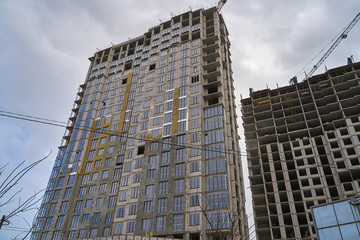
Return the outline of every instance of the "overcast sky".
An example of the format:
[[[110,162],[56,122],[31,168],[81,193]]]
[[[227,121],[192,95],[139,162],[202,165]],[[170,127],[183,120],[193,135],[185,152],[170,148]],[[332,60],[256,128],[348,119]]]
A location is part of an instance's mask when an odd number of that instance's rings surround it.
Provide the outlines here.
[[[63,121],[67,121],[79,85],[83,83],[89,66],[88,58],[97,50],[143,34],[150,28],[171,17],[171,13],[178,14],[189,10],[189,5],[194,10],[202,7],[207,8],[215,5],[217,1],[133,0],[76,0],[0,0],[0,110],[14,112]],[[297,74],[317,54],[356,16],[360,9],[360,0],[300,0],[296,1],[274,0],[230,0],[221,10],[230,34],[232,61],[238,106],[241,95],[248,98],[248,88],[258,90],[287,85],[290,78]],[[23,180],[18,188],[24,188],[23,197],[28,196],[35,191],[45,188],[64,130],[62,128],[0,117],[0,166],[9,163],[9,169],[24,160],[29,162],[42,158],[52,150],[52,156]],[[345,65],[347,56],[354,55],[355,62],[360,60],[360,24],[358,24],[325,62],[328,69]],[[0,239],[9,239],[17,233],[3,228],[0,232]],[[12,227],[26,227],[25,221],[19,217],[12,221]],[[243,133],[240,129],[242,152],[245,150]],[[308,71],[317,62],[313,62],[304,70]],[[26,219],[31,222],[33,214],[27,214]],[[6,214],[7,209],[0,209],[0,215]],[[324,72],[324,65],[319,68],[319,73]],[[248,205],[247,213],[251,214],[252,210]],[[242,123],[239,112],[239,126]],[[300,74],[299,80],[305,76]],[[245,164],[244,171],[248,172]]]

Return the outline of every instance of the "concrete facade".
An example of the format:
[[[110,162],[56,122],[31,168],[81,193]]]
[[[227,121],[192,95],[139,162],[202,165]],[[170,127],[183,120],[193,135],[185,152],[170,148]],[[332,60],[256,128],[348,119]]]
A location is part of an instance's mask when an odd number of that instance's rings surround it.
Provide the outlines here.
[[[360,118],[360,62],[330,70],[325,73],[296,84],[272,90],[268,89],[254,92],[247,98],[241,100],[247,152],[250,183],[251,187],[256,231],[258,239],[316,239],[316,235],[310,209],[312,206],[359,195],[360,191]]]
[[[101,237],[124,237],[140,239],[147,236],[183,239],[206,239],[218,229],[228,232],[232,239],[245,239],[248,234],[244,192],[235,101],[230,55],[228,32],[222,17],[215,7],[183,13],[150,29],[143,35],[95,53],[92,58],[85,83],[80,86],[66,133],[58,154],[32,235],[32,239],[79,239]]]

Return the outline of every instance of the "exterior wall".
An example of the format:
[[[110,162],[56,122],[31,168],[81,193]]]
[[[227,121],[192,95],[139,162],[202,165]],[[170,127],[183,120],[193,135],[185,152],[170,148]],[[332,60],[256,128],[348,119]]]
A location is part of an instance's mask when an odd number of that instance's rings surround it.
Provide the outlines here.
[[[81,85],[64,139],[54,166],[32,239],[67,239],[103,237],[145,236],[198,239],[214,232],[206,221],[206,216],[213,219],[212,225],[219,225],[218,214],[228,215],[227,224],[219,226],[233,235],[234,239],[242,239],[248,235],[240,152],[237,129],[228,34],[222,18],[214,8],[189,12],[174,17],[169,21],[148,30],[144,35],[100,51],[90,58],[91,63],[85,83]],[[159,207],[159,201],[166,201],[166,209]],[[166,181],[167,185],[163,192],[159,189]],[[223,193],[228,196],[220,199],[219,195],[210,195]],[[71,188],[71,194],[65,195],[65,190]],[[199,201],[193,201],[197,193]],[[51,205],[55,208],[50,212]]]
[[[360,124],[359,120],[360,108],[360,63],[345,66],[330,70],[324,74],[316,76],[297,84],[273,90],[264,90],[252,93],[250,97],[241,101],[248,159],[249,175],[253,199],[254,214],[258,239],[316,239],[310,208],[316,205],[358,195],[360,191],[359,183],[360,169],[359,157],[360,153]]]

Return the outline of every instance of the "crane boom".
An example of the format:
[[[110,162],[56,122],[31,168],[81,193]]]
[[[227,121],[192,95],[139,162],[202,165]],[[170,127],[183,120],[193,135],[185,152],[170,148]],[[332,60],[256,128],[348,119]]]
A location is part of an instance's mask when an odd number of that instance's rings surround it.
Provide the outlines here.
[[[360,19],[360,13],[357,14],[357,15],[352,21],[345,29],[337,39],[328,50],[324,55],[318,62],[311,70],[307,75],[305,79],[304,80],[312,76],[312,75],[318,68],[326,59],[333,51],[339,44],[341,41],[347,37],[347,35],[354,26]]]
[[[228,0],[220,0],[218,3],[217,8],[218,12],[220,12],[222,8],[225,4],[227,1]]]

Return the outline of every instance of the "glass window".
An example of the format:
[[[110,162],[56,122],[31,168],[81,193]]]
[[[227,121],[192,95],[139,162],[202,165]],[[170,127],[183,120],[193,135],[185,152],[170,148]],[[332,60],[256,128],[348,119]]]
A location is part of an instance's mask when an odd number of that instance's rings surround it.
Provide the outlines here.
[[[165,231],[166,221],[166,216],[159,216],[157,217],[156,218],[156,232],[161,232]]]
[[[185,200],[184,196],[175,196],[174,199],[174,211],[182,211],[184,210]]]
[[[173,230],[177,231],[178,230],[184,230],[184,214],[175,214],[173,217]]]
[[[343,201],[345,202],[340,202],[333,205],[334,207],[339,224],[343,224],[347,223],[354,222],[354,218],[352,213],[351,206],[347,201]]]
[[[167,198],[159,198],[158,201],[158,213],[168,212],[167,211]]]
[[[196,225],[200,225],[200,213],[190,213],[189,216],[189,225],[192,226]]]
[[[313,210],[316,222],[317,227],[320,228],[326,227],[329,226],[337,225],[337,221],[336,219],[334,210],[332,205],[325,205],[325,206],[314,208]]]

